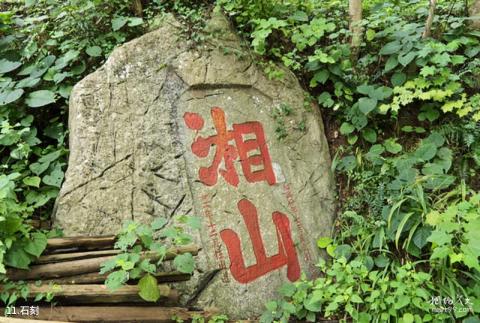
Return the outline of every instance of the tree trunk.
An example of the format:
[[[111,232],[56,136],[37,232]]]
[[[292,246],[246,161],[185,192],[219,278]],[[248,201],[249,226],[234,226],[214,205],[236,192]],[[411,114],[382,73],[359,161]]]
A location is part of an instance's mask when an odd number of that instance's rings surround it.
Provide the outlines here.
[[[352,50],[355,52],[358,52],[358,49],[361,45],[363,29],[361,24],[362,18],[362,0],[349,0],[349,6],[350,26],[350,30],[352,34],[351,43]]]
[[[472,4],[469,9],[469,13],[471,18],[473,18],[471,24],[472,28],[476,29],[480,29],[480,0],[474,0]]]
[[[134,0],[132,4],[134,14],[139,17],[142,17],[143,15],[143,8],[142,1],[140,0]]]
[[[429,13],[426,21],[425,28],[424,32],[422,36],[423,39],[427,38],[431,36],[431,30],[434,16],[436,4],[436,0],[430,0],[429,3]]]

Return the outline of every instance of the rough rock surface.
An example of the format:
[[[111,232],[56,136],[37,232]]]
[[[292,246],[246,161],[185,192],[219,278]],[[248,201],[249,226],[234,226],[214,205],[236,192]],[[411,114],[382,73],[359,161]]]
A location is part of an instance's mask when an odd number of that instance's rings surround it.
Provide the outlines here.
[[[301,271],[310,274],[320,255],[314,243],[317,237],[329,234],[333,215],[333,187],[328,149],[318,108],[305,103],[304,92],[293,75],[287,71],[281,81],[269,80],[240,43],[223,16],[215,16],[209,23],[210,40],[200,48],[191,47],[178,22],[167,15],[161,27],[116,49],[102,68],[86,77],[74,87],[70,101],[69,122],[71,151],[66,178],[56,205],[55,222],[68,235],[95,235],[116,233],[124,220],[132,219],[147,223],[158,217],[170,218],[174,215],[197,215],[203,218],[203,229],[194,236],[203,249],[197,257],[197,268],[193,280],[181,286],[184,290],[183,302],[203,307],[214,307],[234,318],[249,318],[261,313],[264,302],[275,295],[275,290],[284,282],[297,279]]]

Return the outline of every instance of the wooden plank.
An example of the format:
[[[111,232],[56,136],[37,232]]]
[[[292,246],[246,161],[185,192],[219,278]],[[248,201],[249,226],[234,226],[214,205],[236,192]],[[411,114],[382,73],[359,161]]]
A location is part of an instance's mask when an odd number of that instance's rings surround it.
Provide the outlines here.
[[[23,280],[33,280],[59,278],[88,273],[97,272],[100,270],[101,264],[115,257],[116,256],[105,256],[93,258],[68,261],[57,263],[44,264],[32,266],[29,270],[13,269],[7,270],[7,275],[9,279],[14,281]],[[190,245],[188,246],[184,246],[172,248],[168,250],[165,260],[172,260],[176,255],[190,252],[195,255],[198,253],[199,249],[196,245]],[[158,254],[151,252],[147,252],[142,255],[143,258],[149,258],[153,260],[158,260]]]
[[[139,290],[136,285],[125,285],[113,291],[108,290],[105,285],[101,284],[69,285],[45,285],[37,286],[34,284],[28,284],[29,291],[28,298],[33,298],[38,294],[52,293],[54,295],[54,299],[62,303],[77,304],[115,303],[130,302],[145,302],[138,294]],[[158,286],[160,297],[159,302],[176,303],[178,300],[178,291],[171,289],[168,285],[160,284]]]
[[[42,264],[58,262],[72,260],[76,260],[92,258],[104,256],[116,255],[122,252],[119,250],[100,250],[98,251],[72,252],[66,253],[51,254],[42,256],[41,255],[38,259],[34,261],[34,264]]]
[[[201,311],[189,311],[188,309],[176,307],[169,307],[167,308],[155,306],[57,306],[52,308],[48,307],[40,307],[40,314],[37,318],[43,320],[52,320],[72,322],[134,322],[153,323],[176,322],[171,318],[176,317],[183,320],[190,320],[194,316],[200,316],[204,317],[209,315]]]
[[[71,285],[78,284],[92,284],[103,283],[108,275],[109,274],[102,274],[102,275],[97,272],[88,273],[76,275],[54,279],[42,280],[42,283],[47,284],[73,284]]]
[[[71,276],[54,279],[48,280],[43,280],[42,283],[47,284],[51,283],[54,284],[90,284],[103,283],[109,274],[100,274],[96,272],[92,272],[94,273],[89,273]],[[159,282],[175,282],[186,281],[190,279],[191,275],[178,272],[157,272],[155,275]]]
[[[29,270],[13,269],[7,269],[7,277],[11,280],[15,281],[22,280],[33,280],[57,278],[74,275],[94,272],[98,272],[102,263],[113,258],[113,256],[108,256],[104,257],[100,257],[88,259],[69,261],[64,262],[47,264],[32,266]]]
[[[65,321],[54,321],[50,320],[46,321],[47,320],[32,319],[32,318],[37,316],[22,316],[18,315],[14,317],[10,316],[6,317],[0,317],[0,323],[68,323]]]
[[[84,236],[72,237],[56,238],[52,238],[47,240],[47,249],[57,249],[80,248],[94,248],[109,247],[113,248],[116,238],[112,235],[108,236]]]

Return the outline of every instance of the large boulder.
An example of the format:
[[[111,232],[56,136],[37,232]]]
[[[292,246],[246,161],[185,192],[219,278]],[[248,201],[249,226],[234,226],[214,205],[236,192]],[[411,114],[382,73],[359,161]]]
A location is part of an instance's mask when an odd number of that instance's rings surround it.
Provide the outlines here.
[[[56,205],[55,222],[68,235],[95,235],[116,233],[124,221],[134,219],[147,224],[159,216],[168,219],[177,214],[202,216],[204,229],[193,236],[202,249],[197,257],[197,268],[193,280],[183,286],[183,301],[191,305],[217,308],[235,318],[245,318],[257,315],[262,311],[264,302],[275,295],[276,289],[284,282],[297,280],[302,272],[311,275],[320,254],[315,244],[316,237],[329,235],[334,211],[334,187],[330,170],[331,163],[319,108],[307,102],[304,92],[293,74],[285,70],[282,80],[274,81],[267,78],[230,28],[226,19],[218,14],[209,23],[205,44],[200,47],[192,46],[175,19],[167,15],[161,27],[114,50],[104,66],[78,83],[73,89],[69,109],[70,153],[68,171]]]

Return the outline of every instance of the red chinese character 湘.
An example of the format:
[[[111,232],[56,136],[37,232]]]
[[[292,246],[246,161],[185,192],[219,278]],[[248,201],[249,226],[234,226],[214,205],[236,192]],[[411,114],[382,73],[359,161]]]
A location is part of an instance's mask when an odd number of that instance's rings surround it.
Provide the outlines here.
[[[248,182],[254,182],[265,181],[271,185],[275,184],[275,177],[262,125],[258,122],[254,121],[237,124],[233,124],[233,130],[227,130],[224,110],[218,107],[212,107],[211,114],[216,134],[208,137],[197,137],[194,141],[191,147],[193,153],[199,157],[204,158],[209,155],[211,147],[215,145],[215,153],[211,166],[207,167],[200,167],[199,172],[199,177],[201,182],[208,186],[214,186],[217,182],[219,172],[230,185],[237,186],[240,181],[233,162],[239,160],[245,177]],[[186,112],[184,115],[184,120],[187,127],[193,130],[201,130],[204,125],[204,119],[197,113]],[[246,139],[245,136],[254,136],[254,138]],[[223,162],[224,169],[219,168]]]
[[[287,276],[290,281],[296,281],[300,276],[300,268],[298,259],[294,244],[291,235],[289,220],[287,216],[279,212],[275,212],[271,215],[276,228],[278,244],[278,253],[267,258],[263,242],[261,235],[256,207],[248,199],[243,199],[238,202],[238,208],[243,218],[249,234],[256,260],[256,264],[246,267],[241,248],[241,242],[237,233],[229,229],[225,229],[220,232],[220,235],[227,248],[230,260],[230,271],[235,280],[244,284],[248,283],[269,272],[287,265]]]

